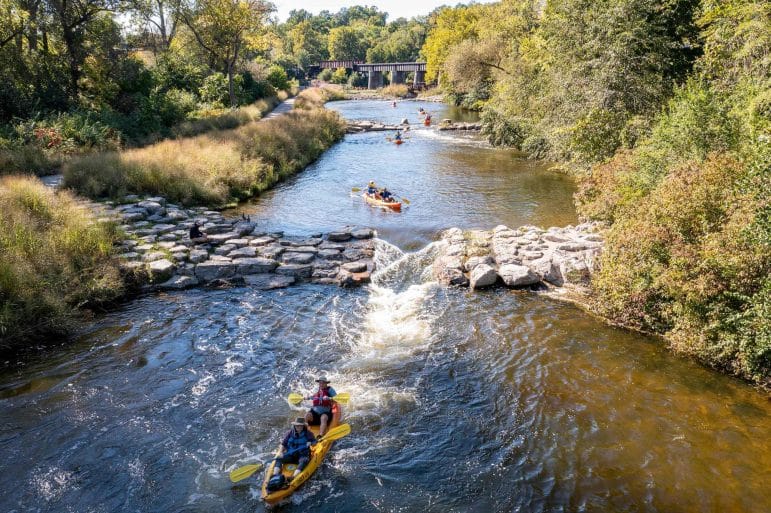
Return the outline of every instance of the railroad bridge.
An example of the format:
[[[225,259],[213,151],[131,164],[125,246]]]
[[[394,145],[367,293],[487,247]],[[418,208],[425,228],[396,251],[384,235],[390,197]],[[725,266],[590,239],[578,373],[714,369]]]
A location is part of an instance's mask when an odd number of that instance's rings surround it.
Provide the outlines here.
[[[425,81],[426,63],[422,62],[373,63],[364,63],[363,61],[345,60],[331,60],[329,61],[322,61],[317,65],[321,69],[331,69],[344,68],[358,72],[366,72],[368,75],[368,89],[375,89],[383,86],[383,72],[391,72],[391,84],[404,84],[407,72],[414,72],[413,87],[422,87]]]

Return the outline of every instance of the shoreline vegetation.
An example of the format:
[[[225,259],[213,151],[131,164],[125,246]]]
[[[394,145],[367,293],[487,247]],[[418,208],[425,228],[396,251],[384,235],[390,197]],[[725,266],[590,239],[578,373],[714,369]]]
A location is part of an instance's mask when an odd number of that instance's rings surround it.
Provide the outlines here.
[[[592,278],[591,310],[616,325],[663,336],[672,350],[709,366],[771,389],[771,159],[771,31],[769,3],[756,0],[647,2],[628,0],[589,3],[577,0],[543,3],[524,0],[460,6],[439,10],[431,24],[422,51],[427,61],[426,81],[438,80],[451,103],[481,111],[482,132],[493,145],[514,147],[534,158],[558,161],[580,184],[575,200],[581,220],[604,222],[609,226],[599,272]]]
[[[91,209],[68,191],[55,191],[45,186],[35,177],[7,176],[0,179],[0,265],[0,352],[6,352],[13,348],[39,341],[39,336],[43,334],[51,336],[66,334],[87,311],[116,300],[126,291],[115,257],[115,245],[121,238],[115,222],[99,222]]]
[[[122,270],[116,247],[123,238],[115,222],[106,222],[68,189],[96,200],[120,200],[127,195],[160,196],[179,204],[221,208],[232,202],[250,198],[303,169],[344,136],[345,124],[338,114],[323,108],[324,102],[345,98],[339,91],[313,88],[303,91],[295,98],[295,110],[271,119],[260,120],[265,113],[261,105],[259,114],[249,114],[253,107],[237,116],[253,116],[250,121],[234,129],[209,131],[192,137],[169,139],[141,148],[99,153],[74,158],[65,164],[63,190],[56,191],[43,185],[35,176],[0,176],[0,251],[0,354],[41,338],[67,334],[93,308],[104,307],[122,298],[132,289],[134,277]]]
[[[168,140],[138,149],[97,154],[74,159],[65,165],[63,186],[93,199],[119,199],[129,194],[154,196],[159,195],[170,201],[187,206],[197,205],[218,208],[253,197],[285,178],[301,170],[314,161],[345,134],[345,124],[338,114],[321,108],[331,93],[318,93],[312,89],[303,92],[295,98],[295,109],[287,114],[263,121],[254,121],[231,130],[216,130],[190,138]]]

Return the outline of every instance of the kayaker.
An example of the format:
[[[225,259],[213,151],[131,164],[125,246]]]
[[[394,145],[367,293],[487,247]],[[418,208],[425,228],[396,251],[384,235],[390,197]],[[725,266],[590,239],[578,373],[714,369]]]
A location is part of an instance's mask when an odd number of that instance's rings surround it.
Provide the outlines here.
[[[393,202],[394,200],[392,193],[385,187],[380,191],[380,196],[383,201],[388,202]]]
[[[395,109],[397,106],[397,105],[396,101],[395,102],[394,100],[392,105]]]
[[[395,138],[394,136],[395,141],[400,141],[402,138],[401,132],[398,129],[396,132]]]
[[[310,448],[316,441],[315,437],[308,427],[305,419],[298,416],[292,424],[292,428],[284,436],[274,468],[273,475],[276,476],[280,474],[283,464],[298,464],[292,478],[296,477],[306,467],[310,460]]]
[[[195,221],[190,229],[189,234],[190,239],[193,243],[197,244],[204,243],[208,242],[206,235],[201,232],[200,227],[200,223],[197,221]]]
[[[314,394],[305,398],[313,401],[313,405],[306,415],[306,420],[310,425],[320,425],[319,434],[322,437],[326,432],[332,416],[332,398],[336,395],[336,391],[329,385],[329,381],[325,376],[321,376],[315,381],[320,384],[318,391]]]
[[[375,195],[377,192],[377,188],[376,184],[374,180],[371,180],[368,185],[368,187],[366,193],[369,195]]]

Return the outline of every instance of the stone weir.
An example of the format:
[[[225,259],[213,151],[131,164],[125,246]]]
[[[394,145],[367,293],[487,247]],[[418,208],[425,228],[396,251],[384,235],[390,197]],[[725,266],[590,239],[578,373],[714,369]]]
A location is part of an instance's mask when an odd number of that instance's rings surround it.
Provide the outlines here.
[[[121,243],[122,267],[127,274],[135,277],[145,290],[180,290],[201,285],[220,286],[246,284],[262,289],[282,288],[299,282],[331,284],[347,287],[358,286],[368,282],[374,269],[374,231],[368,228],[347,228],[325,234],[318,233],[305,237],[286,236],[281,232],[265,233],[247,218],[228,218],[219,212],[200,208],[187,209],[170,204],[160,197],[143,199],[128,197],[134,202],[121,205],[99,204],[103,220],[119,220],[128,238]],[[189,230],[197,220],[208,241],[196,244],[189,239]]]
[[[500,283],[513,288],[575,285],[579,287],[587,285],[603,247],[600,224],[586,223],[574,227],[552,228],[545,230],[530,225],[514,229],[501,225],[489,231],[466,231],[456,228],[445,231],[441,236],[445,243],[433,265],[433,273],[437,280],[446,285],[468,286],[473,289],[488,287]]]

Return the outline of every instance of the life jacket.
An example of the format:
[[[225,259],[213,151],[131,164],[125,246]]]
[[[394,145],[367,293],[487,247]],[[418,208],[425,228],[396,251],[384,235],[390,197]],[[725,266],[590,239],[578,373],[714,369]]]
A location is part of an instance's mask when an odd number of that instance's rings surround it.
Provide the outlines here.
[[[332,399],[323,399],[323,397],[328,395],[328,391],[329,387],[325,388],[326,389],[319,388],[319,390],[313,397],[313,406],[318,407],[318,406],[331,409],[332,405]]]
[[[287,452],[291,452],[293,454],[297,454],[301,456],[308,453],[309,450],[307,444],[310,440],[306,437],[307,430],[303,430],[298,436],[293,427],[287,438]]]

